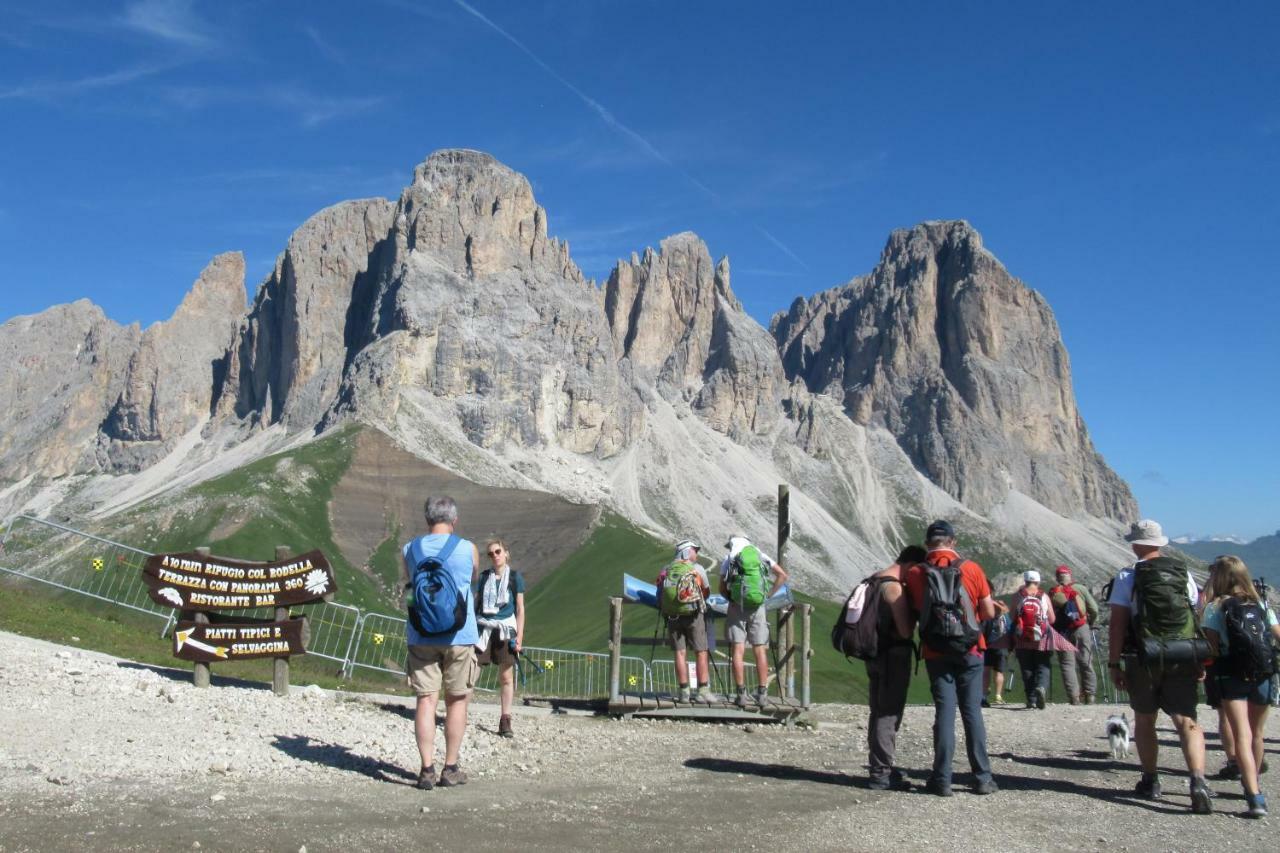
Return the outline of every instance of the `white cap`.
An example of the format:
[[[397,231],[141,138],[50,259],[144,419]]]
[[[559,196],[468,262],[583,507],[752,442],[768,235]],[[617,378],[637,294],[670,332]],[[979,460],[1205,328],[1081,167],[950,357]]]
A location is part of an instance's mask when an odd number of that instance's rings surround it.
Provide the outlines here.
[[[1029,570],[1023,573],[1023,580],[1025,584],[1034,583],[1041,583],[1041,576],[1039,572],[1035,570]]]

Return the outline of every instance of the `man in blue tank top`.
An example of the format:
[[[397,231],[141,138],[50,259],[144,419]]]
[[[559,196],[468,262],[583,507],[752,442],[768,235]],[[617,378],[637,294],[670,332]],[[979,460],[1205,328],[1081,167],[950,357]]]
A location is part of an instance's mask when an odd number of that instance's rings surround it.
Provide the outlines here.
[[[456,503],[450,496],[428,497],[424,507],[428,533],[403,545],[402,556],[411,591],[416,571],[426,558],[441,555],[446,569],[465,605],[465,620],[454,630],[442,633],[424,634],[415,627],[412,617],[406,623],[406,640],[408,647],[407,673],[410,686],[417,696],[415,732],[422,763],[417,786],[425,790],[464,784],[467,776],[458,766],[459,753],[466,726],[468,702],[478,674],[475,645],[479,638],[472,599],[472,583],[479,570],[479,553],[474,543],[453,535],[458,515]],[[434,746],[437,700],[443,686],[446,708],[444,768],[437,777],[434,766]]]

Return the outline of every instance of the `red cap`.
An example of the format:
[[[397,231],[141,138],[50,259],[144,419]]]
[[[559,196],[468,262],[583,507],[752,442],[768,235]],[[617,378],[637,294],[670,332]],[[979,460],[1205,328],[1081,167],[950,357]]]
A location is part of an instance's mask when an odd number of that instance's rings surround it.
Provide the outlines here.
[[[1066,574],[1068,575],[1072,575],[1072,571],[1068,566],[1064,565],[1060,565],[1056,567],[1055,574],[1058,575]]]

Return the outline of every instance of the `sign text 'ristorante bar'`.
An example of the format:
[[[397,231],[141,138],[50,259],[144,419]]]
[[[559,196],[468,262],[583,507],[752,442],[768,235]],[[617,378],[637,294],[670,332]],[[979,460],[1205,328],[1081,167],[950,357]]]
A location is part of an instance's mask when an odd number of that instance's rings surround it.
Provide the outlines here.
[[[309,638],[309,623],[305,617],[295,617],[284,621],[248,620],[202,624],[185,620],[177,622],[173,635],[175,657],[184,660],[209,663],[224,660],[240,660],[303,654]]]
[[[155,603],[184,610],[199,611],[293,606],[330,598],[337,589],[331,566],[318,549],[286,560],[268,563],[241,561],[192,553],[151,555],[145,562],[143,574],[150,596]]]

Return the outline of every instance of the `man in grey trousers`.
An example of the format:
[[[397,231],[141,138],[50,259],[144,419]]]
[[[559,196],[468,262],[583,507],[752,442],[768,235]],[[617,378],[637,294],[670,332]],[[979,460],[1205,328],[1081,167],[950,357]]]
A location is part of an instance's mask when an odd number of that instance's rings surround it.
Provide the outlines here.
[[[1086,587],[1074,585],[1071,569],[1063,564],[1056,568],[1056,585],[1050,591],[1055,617],[1054,629],[1077,648],[1074,652],[1058,651],[1057,655],[1066,694],[1071,704],[1092,704],[1096,694],[1096,675],[1093,668],[1093,638],[1091,628],[1098,618],[1098,605]]]

